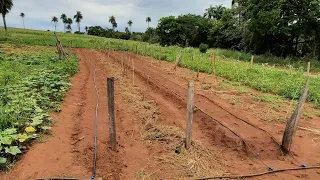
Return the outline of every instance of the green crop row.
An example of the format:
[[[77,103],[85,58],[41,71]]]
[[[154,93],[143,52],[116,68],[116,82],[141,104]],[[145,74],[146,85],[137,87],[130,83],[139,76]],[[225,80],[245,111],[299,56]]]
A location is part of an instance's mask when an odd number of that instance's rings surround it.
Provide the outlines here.
[[[70,61],[62,60],[58,60],[53,48],[51,53],[35,55],[23,55],[19,54],[20,47],[8,47],[12,50],[16,50],[17,54],[7,54],[5,47],[0,46],[0,55],[0,168],[4,168],[14,160],[15,156],[23,151],[32,139],[37,138],[39,133],[49,129],[52,122],[48,113],[53,110],[58,111],[64,96],[69,86],[68,79],[78,71],[78,58],[74,55],[70,55]],[[33,49],[36,51],[41,51],[47,47],[40,47]]]
[[[141,42],[118,40],[85,35],[78,35],[59,33],[58,34],[63,46],[67,47],[68,41],[72,41],[72,46],[78,48],[105,49],[120,51],[132,51],[141,55],[144,55],[171,62],[176,61],[176,57],[181,53],[182,56],[180,66],[195,70],[199,61],[200,65],[200,72],[212,73],[212,66],[209,56],[214,54],[216,61],[216,75],[220,76],[264,92],[270,92],[288,98],[293,98],[298,99],[300,93],[304,85],[305,76],[302,72],[306,70],[306,62],[295,62],[288,68],[281,66],[281,68],[277,68],[263,64],[255,64],[252,69],[248,66],[251,56],[250,54],[227,50],[217,49],[211,49],[205,54],[201,54],[197,48],[183,48],[175,46],[161,47],[158,45]],[[39,31],[12,29],[8,35],[0,37],[0,41],[11,42],[18,44],[25,44],[38,45],[55,46],[56,41],[52,32],[41,32]],[[314,103],[316,107],[320,107],[320,79],[319,74],[313,74],[310,81],[310,88],[308,101]],[[255,56],[255,61],[264,63],[271,62],[280,62],[283,66],[289,62],[282,62],[280,58],[271,57]],[[319,72],[318,68],[319,62],[312,62],[311,69],[315,72]]]

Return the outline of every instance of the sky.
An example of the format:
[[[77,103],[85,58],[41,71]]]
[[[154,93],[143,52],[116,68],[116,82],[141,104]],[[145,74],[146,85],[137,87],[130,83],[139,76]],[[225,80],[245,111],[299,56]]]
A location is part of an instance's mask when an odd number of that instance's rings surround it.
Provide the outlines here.
[[[158,22],[161,17],[173,15],[176,16],[189,13],[203,15],[205,9],[212,5],[217,5],[221,4],[227,7],[231,7],[231,0],[13,0],[14,6],[10,12],[6,17],[8,27],[23,28],[22,18],[19,16],[22,11],[25,15],[25,25],[27,29],[48,30],[54,30],[54,25],[51,21],[53,16],[59,17],[59,21],[57,27],[57,31],[63,31],[63,24],[60,18],[61,14],[65,13],[68,17],[73,18],[77,11],[81,11],[84,17],[80,25],[82,32],[85,26],[100,26],[104,28],[111,28],[111,24],[109,22],[109,16],[114,15],[118,24],[117,30],[122,31],[128,26],[127,23],[129,20],[133,20],[132,31],[137,32],[143,32],[147,29],[146,17],[151,17],[152,21],[149,27],[156,27]],[[78,26],[74,22],[71,30],[76,31]],[[1,27],[3,25],[2,18],[0,18]]]

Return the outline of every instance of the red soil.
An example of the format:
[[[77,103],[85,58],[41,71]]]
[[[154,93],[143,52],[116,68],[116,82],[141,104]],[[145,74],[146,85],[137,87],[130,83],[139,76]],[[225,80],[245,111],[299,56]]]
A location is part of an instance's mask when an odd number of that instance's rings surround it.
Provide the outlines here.
[[[134,179],[137,171],[144,168],[151,157],[161,153],[144,143],[140,136],[141,122],[132,109],[123,99],[119,83],[116,78],[115,85],[116,122],[117,130],[117,152],[111,151],[108,144],[108,123],[106,78],[120,72],[120,56],[124,57],[127,70],[125,77],[131,82],[133,63],[126,58],[133,58],[136,76],[134,80],[135,84],[147,98],[154,100],[159,108],[160,123],[185,128],[186,104],[187,93],[186,89],[188,81],[193,78],[192,73],[188,70],[180,68],[173,72],[173,64],[165,62],[158,63],[152,59],[119,52],[112,52],[110,58],[103,52],[99,51],[80,49],[74,50],[80,56],[80,71],[71,79],[72,87],[66,96],[60,113],[52,113],[55,123],[52,132],[53,136],[43,143],[35,143],[10,172],[0,174],[0,179],[17,179],[22,180],[36,178],[68,177],[91,178],[93,159],[94,120],[95,116],[96,94],[93,81],[94,66],[97,62],[97,87],[100,92],[98,142],[97,176],[106,179]],[[314,145],[313,140],[319,137],[302,131],[298,131],[292,148],[294,160],[291,156],[283,157],[279,146],[267,133],[246,123],[250,122],[256,126],[266,130],[280,142],[284,124],[279,124],[275,126],[271,123],[260,121],[255,112],[237,109],[214,93],[209,93],[200,88],[200,83],[196,82],[195,104],[200,110],[195,111],[193,133],[193,139],[200,141],[204,146],[218,151],[222,149],[222,155],[225,171],[234,174],[254,173],[268,170],[262,162],[276,169],[292,167],[297,167],[305,163],[311,166],[320,162],[319,145]],[[320,170],[305,171],[287,172],[260,177],[254,179],[320,179]],[[220,121],[241,136],[246,141],[248,146],[244,146],[240,139],[212,119],[209,115]],[[160,179],[170,179],[171,177],[167,170],[154,175]],[[205,76],[201,73],[201,79]],[[320,126],[319,120],[316,124]]]

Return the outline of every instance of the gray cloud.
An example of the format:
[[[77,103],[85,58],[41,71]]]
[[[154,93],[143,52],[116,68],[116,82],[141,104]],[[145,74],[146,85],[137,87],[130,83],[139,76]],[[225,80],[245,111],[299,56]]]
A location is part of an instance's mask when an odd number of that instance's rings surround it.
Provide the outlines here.
[[[227,7],[231,7],[231,0],[149,0],[69,0],[14,0],[14,6],[11,12],[7,16],[7,23],[9,27],[22,27],[22,21],[19,15],[23,11],[26,15],[25,20],[26,28],[33,29],[47,30],[48,29],[53,30],[54,26],[51,22],[51,18],[56,15],[59,19],[62,12],[72,19],[76,11],[81,11],[84,17],[83,21],[81,23],[81,30],[84,31],[84,27],[87,26],[99,25],[103,27],[112,27],[108,21],[110,15],[115,15],[118,25],[118,30],[122,32],[127,25],[128,19],[133,21],[132,31],[143,31],[146,29],[147,25],[145,21],[146,17],[150,16],[152,20],[150,26],[155,27],[159,19],[164,16],[186,14],[186,13],[203,14],[206,8],[210,6],[210,4],[215,5],[222,4]],[[61,20],[59,20],[57,31],[63,31],[63,26]],[[77,26],[74,22],[72,29],[76,30]]]

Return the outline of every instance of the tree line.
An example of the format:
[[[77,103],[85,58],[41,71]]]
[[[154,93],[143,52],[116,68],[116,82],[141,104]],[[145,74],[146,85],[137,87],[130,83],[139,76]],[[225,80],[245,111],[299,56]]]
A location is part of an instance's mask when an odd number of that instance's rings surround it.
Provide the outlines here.
[[[285,57],[304,57],[320,59],[320,4],[319,0],[233,0],[231,9],[218,5],[208,7],[202,15],[188,14],[177,16],[167,16],[160,19],[156,28],[150,28],[151,17],[147,17],[148,28],[144,33],[132,32],[131,29],[133,23],[130,19],[127,26],[123,32],[115,31],[118,26],[115,16],[109,16],[109,22],[112,26],[112,29],[107,29],[97,26],[85,27],[86,33],[92,35],[111,38],[128,39],[153,43],[158,43],[164,46],[169,45],[173,45],[197,47],[201,44],[206,44],[212,48],[222,48],[243,51],[258,54],[270,54]],[[12,0],[2,0],[0,3],[0,11],[3,18],[5,29],[6,25],[5,16],[11,9],[13,5]],[[64,32],[72,32],[71,25],[74,21],[63,13],[60,18],[64,25]],[[79,10],[74,17],[75,21],[79,27],[76,33],[80,33],[80,23],[83,18],[83,16]],[[58,17],[53,17],[51,21],[53,22],[56,28],[58,21]],[[25,13],[20,14],[24,23]]]
[[[291,56],[298,57],[307,57],[320,59],[320,2],[317,0],[234,0],[231,8],[225,8],[220,5],[207,8],[203,16],[190,14],[182,15],[177,17],[171,16],[161,18],[156,29],[156,35],[159,36],[159,43],[162,45],[170,45],[191,46],[196,47],[203,43],[207,44],[211,47],[230,49],[237,50],[259,54],[272,54],[278,56],[287,57]]]

